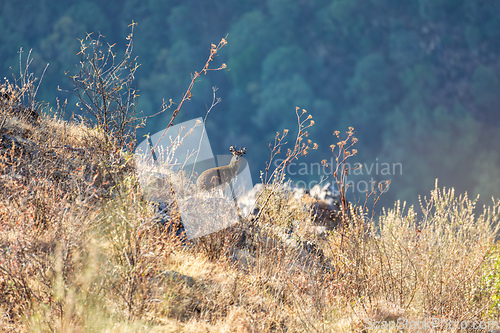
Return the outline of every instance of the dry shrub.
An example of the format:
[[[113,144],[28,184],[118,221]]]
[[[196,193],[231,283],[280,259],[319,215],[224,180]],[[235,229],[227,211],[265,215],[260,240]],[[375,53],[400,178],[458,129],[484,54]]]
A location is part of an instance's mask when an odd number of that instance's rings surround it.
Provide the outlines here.
[[[342,242],[340,233],[332,233],[329,237],[330,251],[325,252],[331,257],[337,268],[334,281],[339,287],[338,294],[342,296],[344,307],[350,307],[360,322],[395,321],[399,318],[410,320],[421,320],[433,318],[462,321],[487,320],[493,290],[485,288],[484,278],[492,264],[489,258],[494,246],[498,228],[499,207],[498,203],[479,214],[475,211],[475,201],[468,199],[467,195],[455,196],[454,189],[440,189],[436,187],[431,193],[431,197],[422,199],[422,213],[417,215],[412,206],[405,213],[404,204],[397,203],[394,208],[383,213],[377,221],[358,223],[343,234],[345,238]]]

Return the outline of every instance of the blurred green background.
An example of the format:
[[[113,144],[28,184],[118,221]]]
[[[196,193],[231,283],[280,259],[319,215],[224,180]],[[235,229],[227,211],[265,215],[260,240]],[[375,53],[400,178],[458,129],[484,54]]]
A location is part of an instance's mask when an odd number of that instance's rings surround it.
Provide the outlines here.
[[[489,203],[492,196],[500,197],[500,159],[498,146],[500,141],[500,0],[283,0],[251,1],[161,0],[85,1],[51,0],[3,0],[0,11],[0,76],[10,78],[19,68],[19,50],[32,51],[33,62],[30,68],[39,78],[46,64],[50,63],[39,90],[38,98],[55,106],[56,97],[62,100],[71,96],[56,90],[73,88],[64,73],[77,73],[79,42],[87,32],[100,32],[110,44],[117,43],[117,50],[124,49],[131,21],[136,21],[134,53],[141,65],[136,76],[140,92],[139,107],[146,115],[159,111],[163,99],[179,102],[190,81],[190,74],[201,69],[207,58],[211,43],[217,43],[227,35],[228,44],[220,53],[213,67],[227,62],[228,70],[210,73],[194,86],[192,101],[185,104],[176,122],[204,116],[212,100],[212,86],[218,86],[217,96],[222,99],[207,119],[207,131],[215,154],[227,154],[229,144],[248,148],[247,156],[255,184],[269,157],[268,142],[272,141],[276,132],[288,127],[291,142],[296,130],[295,106],[303,108],[313,115],[316,125],[311,129],[309,138],[320,145],[289,172],[295,174],[292,179],[311,186],[322,178],[314,164],[333,157],[329,145],[337,143],[332,131],[346,132],[350,125],[356,129],[358,155],[350,163],[363,163],[362,174],[350,176],[356,187],[350,198],[364,201],[364,190],[369,181],[393,180],[389,189],[382,197],[379,205],[391,205],[397,198],[418,204],[418,195],[426,195],[438,177],[440,186],[453,187],[472,196],[481,193],[481,202]],[[149,122],[140,135],[163,130],[170,119],[170,112]],[[67,116],[76,110],[75,101],[70,99]]]

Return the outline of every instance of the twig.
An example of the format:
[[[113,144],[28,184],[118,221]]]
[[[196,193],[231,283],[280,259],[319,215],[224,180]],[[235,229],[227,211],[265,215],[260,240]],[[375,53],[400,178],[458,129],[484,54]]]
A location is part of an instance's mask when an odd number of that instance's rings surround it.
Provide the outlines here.
[[[213,97],[211,106],[208,108],[203,122],[204,124],[205,125],[208,116],[211,111],[216,105],[220,103],[221,99],[216,97],[216,92],[218,89],[216,86],[212,87],[213,93]],[[200,137],[199,144],[195,159],[191,173],[193,175],[194,171],[199,154],[204,134],[205,134],[205,128],[206,127],[204,126]]]
[[[222,38],[218,45],[211,44],[210,54],[205,64],[200,72],[195,71],[195,72],[192,76],[191,82],[178,106],[174,111],[170,120],[167,126],[163,132],[157,143],[155,144],[154,149],[156,149],[158,145],[166,134],[168,130],[172,125],[181,108],[185,101],[190,100],[192,96],[191,92],[195,82],[199,78],[202,73],[206,75],[208,71],[215,70],[221,70],[227,67],[225,63],[224,63],[219,67],[215,69],[210,69],[209,66],[220,49],[221,49],[228,44],[225,38]]]

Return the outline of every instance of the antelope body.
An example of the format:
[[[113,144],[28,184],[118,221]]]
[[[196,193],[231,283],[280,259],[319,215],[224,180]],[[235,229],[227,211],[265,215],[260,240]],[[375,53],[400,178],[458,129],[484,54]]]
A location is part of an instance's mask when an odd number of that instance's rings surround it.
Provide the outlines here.
[[[229,164],[230,165],[225,166],[217,167],[205,170],[197,179],[197,187],[201,190],[205,190],[207,191],[222,185],[228,184],[237,174],[241,163],[241,156],[246,153],[246,147],[238,151],[231,145],[229,149],[233,155]]]

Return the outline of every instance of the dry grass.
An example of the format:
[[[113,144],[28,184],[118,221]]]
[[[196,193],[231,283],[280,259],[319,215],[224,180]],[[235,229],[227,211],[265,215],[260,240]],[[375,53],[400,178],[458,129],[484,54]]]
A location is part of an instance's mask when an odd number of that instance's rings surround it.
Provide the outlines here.
[[[398,204],[381,216],[377,225],[368,221],[352,220],[350,226],[331,233],[325,238],[310,236],[334,269],[325,270],[319,265],[306,265],[295,249],[284,246],[270,229],[255,231],[255,222],[242,221],[236,226],[202,238],[189,247],[184,247],[155,226],[146,223],[153,215],[153,209],[143,198],[132,173],[109,167],[117,163],[108,150],[95,159],[93,151],[102,149],[98,130],[43,117],[39,125],[29,125],[11,117],[1,132],[30,141],[34,145],[20,143],[19,149],[2,149],[2,194],[0,206],[1,225],[0,230],[1,254],[0,286],[3,329],[18,331],[176,331],[199,332],[322,331],[358,331],[371,320],[395,321],[399,318],[439,317],[465,320],[489,318],[493,291],[487,288],[484,275],[494,262],[487,259],[494,243],[494,231],[490,224],[498,220],[498,204],[477,218],[474,214],[474,204],[465,196],[456,197],[452,190],[433,190],[429,199],[424,200],[422,218],[418,219],[412,208],[406,210]],[[307,214],[290,204],[283,194],[270,188],[266,208],[256,223],[286,227],[296,219],[309,224]],[[244,267],[230,260],[230,253],[237,245],[244,227],[252,253],[252,264]],[[102,179],[114,179],[114,187],[104,181],[96,183],[97,173],[87,179],[80,165],[105,164],[110,175],[102,175]],[[62,142],[74,148],[81,148],[83,153],[53,149]]]
[[[422,201],[421,214],[398,203],[376,220],[367,220],[353,210],[347,223],[325,237],[307,231],[312,222],[309,214],[278,190],[284,179],[280,170],[270,174],[269,181],[260,199],[261,213],[252,221],[242,219],[234,226],[200,238],[186,247],[164,230],[149,222],[154,215],[154,207],[145,200],[136,178],[132,156],[107,140],[101,129],[81,123],[71,123],[43,115],[35,123],[29,122],[8,102],[0,106],[0,277],[0,326],[4,331],[111,332],[147,331],[158,332],[184,331],[189,332],[360,332],[374,322],[436,318],[465,321],[497,320],[499,311],[499,256],[495,246],[500,207],[499,202],[481,212],[466,195],[456,196],[453,189],[435,189]],[[306,255],[298,247],[285,243],[278,233],[300,221],[295,242],[308,241],[315,244],[315,251]],[[292,161],[308,150],[305,139],[297,140],[287,160]],[[299,126],[306,126],[297,112]],[[236,252],[246,259],[234,260]],[[282,149],[280,142],[273,148]]]

